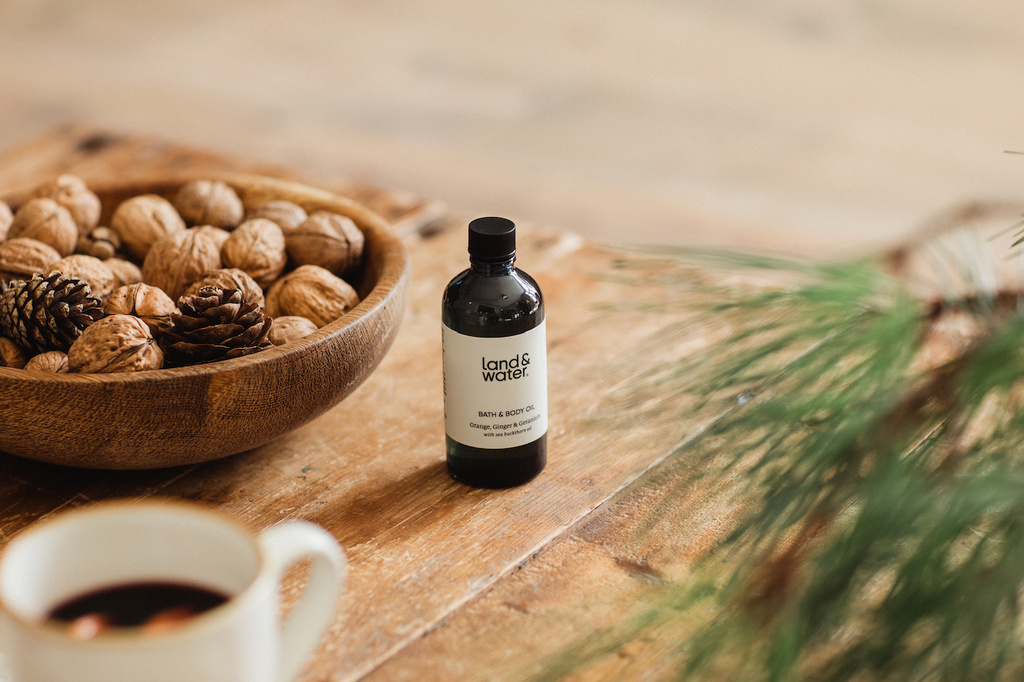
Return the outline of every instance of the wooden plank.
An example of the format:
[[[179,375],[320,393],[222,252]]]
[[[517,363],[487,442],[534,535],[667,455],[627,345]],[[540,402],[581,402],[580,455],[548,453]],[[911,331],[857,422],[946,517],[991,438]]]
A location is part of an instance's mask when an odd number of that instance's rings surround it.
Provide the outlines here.
[[[411,232],[407,238],[412,264],[410,300],[398,340],[375,374],[344,402],[320,418],[273,443],[238,456],[189,468],[146,472],[77,471],[4,457],[0,461],[7,510],[0,512],[0,541],[54,510],[115,498],[171,497],[212,505],[258,529],[292,518],[309,519],[329,529],[346,546],[352,570],[347,601],[326,645],[309,668],[306,679],[355,680],[373,671],[496,584],[672,452],[682,437],[698,431],[710,414],[696,414],[679,404],[671,429],[656,421],[622,424],[620,420],[594,420],[621,388],[615,377],[625,362],[636,372],[664,355],[657,347],[633,352],[663,320],[639,310],[610,315],[596,305],[629,300],[637,291],[594,276],[613,271],[618,255],[592,247],[574,236],[525,229],[520,238],[520,264],[538,280],[547,298],[551,425],[549,467],[531,484],[507,491],[474,490],[451,481],[444,468],[440,354],[440,294],[447,280],[466,266],[464,218],[451,218],[444,223],[460,228]],[[72,146],[67,162],[42,141],[25,146],[51,150],[51,160],[36,167],[48,175],[58,168],[85,169],[88,178],[113,173],[143,147],[155,155],[139,161],[150,170],[187,164],[190,152],[129,139],[77,158],[83,153]],[[18,152],[22,169],[33,166]],[[200,155],[197,163],[216,163]]]
[[[558,225],[603,240],[720,244],[843,255],[894,243],[931,211],[966,196],[1012,197],[1020,195],[1022,159],[1001,154],[1023,146],[1018,112],[1024,109],[1024,89],[1016,87],[1024,57],[1024,5],[1006,0],[873,2],[794,0],[711,2],[529,0],[512,4],[473,0],[291,3],[186,0],[151,10],[119,0],[72,3],[13,1],[3,3],[4,40],[0,42],[0,147],[46,125],[77,118],[148,131],[334,174],[377,178],[384,186],[409,188],[463,207],[507,213],[525,221]]]
[[[466,605],[364,678],[364,682],[459,679],[466,682],[496,680],[623,682],[634,680],[677,680],[689,638],[714,618],[715,613],[705,606],[680,611],[671,607],[692,575],[695,562],[706,556],[731,528],[742,507],[742,483],[735,478],[698,478],[686,447],[627,488],[501,582]]]

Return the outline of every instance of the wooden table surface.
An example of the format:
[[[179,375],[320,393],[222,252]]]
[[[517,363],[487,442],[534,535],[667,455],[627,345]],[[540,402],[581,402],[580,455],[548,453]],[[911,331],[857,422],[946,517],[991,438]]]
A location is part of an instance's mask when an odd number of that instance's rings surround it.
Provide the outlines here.
[[[722,491],[680,487],[688,465],[678,446],[714,417],[683,406],[663,419],[629,420],[616,405],[625,381],[669,351],[644,344],[665,319],[639,310],[609,313],[604,304],[628,302],[643,292],[607,278],[621,256],[566,233],[527,230],[520,235],[519,265],[537,279],[547,300],[550,408],[549,465],[528,485],[504,491],[475,490],[452,481],[445,469],[440,346],[440,294],[446,282],[465,265],[465,216],[451,215],[430,201],[351,184],[326,188],[358,198],[393,222],[410,249],[412,274],[410,299],[398,338],[380,367],[353,395],[318,419],[267,446],[223,460],[175,469],[123,472],[70,469],[0,454],[0,544],[42,518],[60,511],[114,498],[172,498],[210,505],[258,530],[288,519],[305,519],[326,527],[342,544],[352,565],[347,595],[329,635],[302,680],[404,680],[649,679],[669,675],[673,648],[691,625],[680,622],[665,636],[643,635],[626,644],[607,645],[601,637],[629,617],[663,585],[685,577],[691,565],[728,527],[728,506],[707,503]],[[244,170],[308,180],[296,172],[229,159],[157,140],[73,128],[53,131],[0,153],[0,192],[21,192],[63,171],[91,181],[203,169]],[[298,590],[299,577],[287,584],[286,595]]]
[[[1024,4],[1007,0],[831,0],[522,0],[514,4],[464,0],[383,2],[179,0],[173,3],[124,0],[10,0],[3,3],[4,36],[0,43],[0,149],[67,121],[88,121],[104,128],[150,132],[231,154],[244,153],[332,178],[351,177],[440,199],[470,211],[497,212],[524,223],[552,226],[602,240],[722,245],[839,257],[886,248],[903,239],[924,219],[965,198],[1018,197],[1024,174],[1024,158],[1002,152],[1024,148],[1021,129]]]

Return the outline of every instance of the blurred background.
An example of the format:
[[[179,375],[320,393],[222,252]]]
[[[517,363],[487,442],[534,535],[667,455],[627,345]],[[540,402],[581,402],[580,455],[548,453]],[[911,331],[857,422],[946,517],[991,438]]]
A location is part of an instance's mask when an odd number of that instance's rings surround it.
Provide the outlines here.
[[[1024,157],[1003,153],[1024,147],[1024,3],[1007,0],[550,0],[495,2],[484,0],[174,0],[0,0],[0,147],[11,147],[56,126],[83,123],[118,132],[152,134],[232,155],[291,167],[313,178],[365,182],[441,201],[462,214],[503,214],[523,223],[576,232],[599,241],[710,244],[842,256],[893,244],[938,212],[969,199],[1016,199],[1024,194]]]

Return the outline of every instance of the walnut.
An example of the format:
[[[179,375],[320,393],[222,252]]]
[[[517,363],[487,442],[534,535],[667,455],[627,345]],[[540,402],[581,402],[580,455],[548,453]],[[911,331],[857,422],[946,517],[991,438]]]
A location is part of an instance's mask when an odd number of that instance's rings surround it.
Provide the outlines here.
[[[56,373],[68,373],[68,359],[66,354],[61,351],[56,350],[49,351],[36,355],[29,359],[24,369],[43,372]]]
[[[157,195],[147,194],[131,198],[119,204],[111,219],[111,226],[120,236],[129,254],[140,262],[144,260],[151,246],[163,236],[185,230],[185,223],[169,201]]]
[[[72,345],[68,352],[69,371],[77,373],[105,373],[139,371],[159,369],[163,366],[163,352],[155,341],[146,323],[139,318],[128,315],[116,314],[101,319],[89,325]]]
[[[209,225],[222,228],[232,229],[240,223],[243,217],[244,211],[242,202],[234,190],[225,183],[220,181],[197,180],[187,183],[180,188],[174,199],[174,204],[182,217],[191,225]]]
[[[95,257],[104,260],[115,257],[122,246],[122,242],[118,233],[109,227],[97,227],[87,234],[79,236],[76,251],[78,253]]]
[[[270,341],[276,346],[281,346],[291,341],[306,337],[318,329],[317,325],[307,318],[299,316],[287,316],[274,317],[269,336]]]
[[[8,237],[9,230],[13,220],[13,213],[8,205],[4,201],[0,201],[0,242]]]
[[[141,269],[133,263],[119,258],[110,258],[104,262],[113,273],[115,277],[115,288],[128,284],[139,283],[143,281]]]
[[[199,233],[211,238],[217,245],[218,251],[222,248],[227,239],[230,237],[231,233],[224,229],[209,225],[203,225],[192,228]]]
[[[34,274],[48,273],[51,265],[61,259],[60,253],[48,245],[33,239],[25,238],[14,238],[0,242],[0,280],[5,281],[16,279],[28,279]]]
[[[340,276],[352,271],[361,262],[364,245],[364,236],[352,220],[344,216],[324,211],[315,211],[306,221],[287,233],[286,244],[288,255],[298,265],[318,265]]]
[[[237,268],[226,268],[207,272],[189,286],[184,295],[196,295],[202,286],[215,286],[225,290],[231,289],[238,290],[242,293],[243,300],[255,303],[265,309],[265,302],[263,290],[258,283],[242,270]]]
[[[78,227],[71,215],[67,210],[50,198],[35,198],[27,201],[16,212],[8,234],[10,238],[31,238],[49,245],[62,256],[67,256],[74,252],[78,237]]]
[[[141,319],[148,325],[155,337],[169,328],[171,315],[175,312],[176,306],[174,301],[162,290],[156,287],[142,283],[136,283],[117,288],[103,303],[104,312],[108,315],[132,315]]]
[[[241,269],[249,275],[262,287],[268,287],[279,277],[287,262],[287,254],[285,248],[285,238],[281,228],[269,219],[256,218],[245,222],[238,227],[224,243],[221,252],[224,267]]]
[[[246,212],[245,220],[260,218],[268,219],[278,224],[285,233],[297,227],[308,218],[306,211],[300,206],[292,202],[281,200],[275,200],[253,207]]]
[[[86,235],[98,225],[101,212],[101,203],[96,194],[89,190],[85,182],[79,177],[64,173],[54,180],[39,187],[33,192],[32,196],[50,198],[69,211],[77,226],[79,234]]]
[[[286,315],[306,317],[320,328],[340,317],[346,312],[358,304],[358,296],[353,288],[346,282],[320,266],[312,265],[303,265],[281,278],[271,287],[266,296],[266,311],[269,316],[275,318]]]
[[[5,337],[0,337],[0,367],[6,367],[18,369],[24,368],[28,359],[28,355],[26,351],[12,340]]]
[[[201,233],[194,230],[183,230],[166,236],[154,243],[148,254],[142,267],[143,281],[162,289],[174,300],[181,296],[190,284],[204,273],[221,267],[220,253],[213,240]]]
[[[76,278],[89,284],[93,296],[103,299],[113,291],[116,281],[114,273],[108,265],[103,261],[91,256],[80,254],[73,254],[58,261],[51,266],[51,270],[58,270],[67,276]]]

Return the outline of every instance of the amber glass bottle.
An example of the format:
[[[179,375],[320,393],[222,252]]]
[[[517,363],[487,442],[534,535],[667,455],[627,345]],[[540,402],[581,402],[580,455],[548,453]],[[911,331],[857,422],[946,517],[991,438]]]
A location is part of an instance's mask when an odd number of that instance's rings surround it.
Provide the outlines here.
[[[536,476],[547,463],[547,386],[545,313],[541,290],[530,276],[515,267],[515,223],[503,218],[489,217],[474,220],[469,225],[470,268],[453,279],[446,288],[442,300],[445,419],[448,469],[456,479],[476,487],[501,488],[522,484]]]

